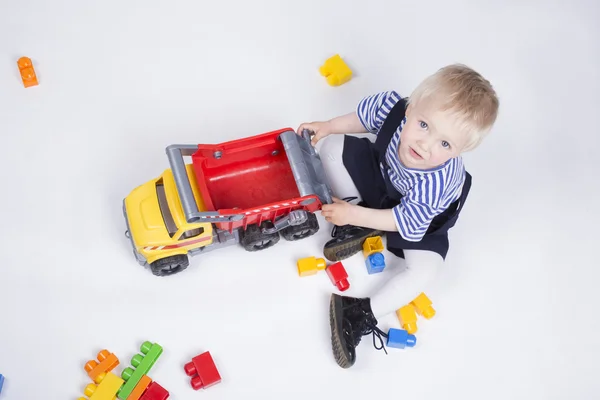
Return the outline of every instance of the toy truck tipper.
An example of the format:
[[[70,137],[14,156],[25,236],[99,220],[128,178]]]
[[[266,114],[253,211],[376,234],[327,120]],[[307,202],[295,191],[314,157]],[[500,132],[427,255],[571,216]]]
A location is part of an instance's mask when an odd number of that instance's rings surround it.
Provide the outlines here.
[[[127,227],[126,236],[130,239],[134,255],[141,265],[148,266],[155,276],[168,276],[188,268],[189,257],[212,250],[239,243],[248,251],[263,250],[276,244],[282,235],[286,240],[300,240],[318,232],[319,226],[315,213],[324,205],[332,202],[331,192],[320,158],[310,143],[310,135],[306,131],[299,135],[287,128],[246,138],[213,145],[171,145],[166,150],[170,166],[162,175],[134,189],[123,201],[123,210]],[[191,157],[192,163],[185,163],[184,157]]]

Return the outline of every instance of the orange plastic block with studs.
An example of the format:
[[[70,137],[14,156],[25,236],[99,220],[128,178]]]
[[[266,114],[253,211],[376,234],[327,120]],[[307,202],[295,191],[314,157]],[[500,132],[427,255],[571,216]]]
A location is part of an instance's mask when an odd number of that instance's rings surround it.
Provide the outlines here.
[[[417,313],[427,319],[431,318],[435,315],[436,311],[432,306],[432,302],[424,293],[420,293],[411,303],[415,308]]]
[[[81,397],[77,400],[115,400],[117,393],[125,381],[111,372],[101,374],[95,380],[96,384],[88,384],[83,393],[89,398]]]
[[[338,54],[336,54],[325,61],[325,63],[320,67],[319,71],[321,75],[325,77],[329,85],[334,86],[338,86],[343,84],[347,82],[351,79],[352,75],[352,71],[351,70]]]
[[[363,243],[363,253],[365,258],[375,253],[384,251],[384,247],[383,242],[381,236],[370,237],[365,239]]]
[[[126,400],[139,400],[142,396],[148,387],[152,382],[152,380],[149,376],[145,375],[144,374],[131,393],[127,398]]]
[[[112,353],[105,349],[99,352],[97,356],[97,360],[91,360],[87,362],[84,368],[90,378],[94,380],[102,373],[106,373],[111,371],[119,365],[119,361],[117,357]]]
[[[31,59],[27,57],[21,57],[17,62],[20,72],[23,83],[26,88],[38,85],[38,81]]]
[[[417,330],[417,323],[416,325],[417,317],[416,312],[414,306],[411,304],[404,306],[396,311],[397,316],[400,321],[402,328],[410,334],[414,334]]]
[[[310,257],[306,257],[308,258],[303,258],[297,261],[298,274],[302,277],[316,274],[320,270],[326,270],[326,261],[322,258]]]

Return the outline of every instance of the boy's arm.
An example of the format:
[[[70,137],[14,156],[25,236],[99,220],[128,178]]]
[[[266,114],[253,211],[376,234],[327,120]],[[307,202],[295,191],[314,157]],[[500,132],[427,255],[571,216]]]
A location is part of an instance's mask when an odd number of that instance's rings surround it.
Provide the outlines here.
[[[370,133],[377,134],[382,126],[389,113],[396,103],[401,100],[401,96],[396,91],[386,91],[366,97],[359,102],[356,112],[361,123]]]
[[[394,91],[388,91],[375,94],[367,97],[361,100],[358,105],[356,111],[331,119],[329,122],[330,133],[335,134],[344,133],[376,133],[378,132],[392,107],[401,99],[400,95]]]
[[[406,240],[415,242],[420,241],[426,232],[433,218],[438,212],[424,213],[420,215],[413,214],[411,209],[416,206],[413,204],[407,204],[406,199],[402,199],[402,203],[391,209],[374,209],[353,205],[354,210],[350,213],[349,220],[349,224],[388,232],[399,232],[402,237]],[[423,205],[417,205],[418,208]]]
[[[325,137],[331,134],[364,133],[370,133],[377,134],[392,107],[401,99],[400,95],[394,91],[389,91],[372,95],[365,98],[360,101],[355,111],[326,121],[305,123],[301,124],[296,131],[299,135],[305,129],[312,131],[315,135],[312,140],[313,145]]]
[[[356,211],[351,214],[351,225],[359,226],[389,232],[397,231],[397,226],[395,220],[393,209],[373,209],[360,206],[354,206]]]
[[[334,118],[329,121],[329,128],[331,134],[362,133],[368,133],[365,127],[361,122],[356,112],[353,112]]]
[[[351,205],[352,209],[346,210],[350,224],[390,232],[397,231],[406,241],[417,242],[422,239],[430,225],[434,217],[443,211],[444,207],[440,202],[439,193],[430,189],[428,182],[422,181],[402,198],[399,204],[393,208],[384,210],[367,208],[355,205]]]

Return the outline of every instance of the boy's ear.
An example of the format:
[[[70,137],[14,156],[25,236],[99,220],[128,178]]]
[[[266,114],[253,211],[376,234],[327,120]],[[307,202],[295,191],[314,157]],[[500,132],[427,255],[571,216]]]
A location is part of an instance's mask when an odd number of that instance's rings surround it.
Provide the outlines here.
[[[406,108],[405,112],[405,116],[408,117],[410,112],[412,108],[412,103],[409,103]]]

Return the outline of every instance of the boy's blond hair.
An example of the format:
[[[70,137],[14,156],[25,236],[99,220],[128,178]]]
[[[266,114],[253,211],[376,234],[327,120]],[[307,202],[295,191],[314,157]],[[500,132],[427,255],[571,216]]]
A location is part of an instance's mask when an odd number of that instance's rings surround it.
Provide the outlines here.
[[[424,102],[442,112],[449,112],[457,119],[460,129],[468,135],[469,139],[463,151],[468,151],[477,147],[489,132],[494,124],[498,115],[499,101],[496,93],[489,81],[484,78],[476,71],[462,64],[453,64],[442,68],[428,77],[415,88],[407,103],[415,105]]]

